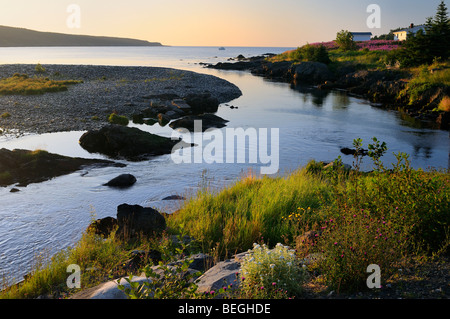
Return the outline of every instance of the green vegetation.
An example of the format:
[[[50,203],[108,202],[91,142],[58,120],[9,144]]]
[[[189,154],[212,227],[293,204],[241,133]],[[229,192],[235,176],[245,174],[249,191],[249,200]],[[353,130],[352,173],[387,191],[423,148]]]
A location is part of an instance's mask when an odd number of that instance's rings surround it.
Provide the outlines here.
[[[44,67],[39,63],[38,63],[35,68],[35,71],[38,73],[45,73],[46,71],[45,67]]]
[[[403,67],[418,66],[424,64],[431,64],[437,59],[445,61],[450,57],[450,21],[448,17],[447,9],[443,0],[438,7],[437,12],[434,18],[431,17],[427,19],[425,26],[425,30],[418,31],[415,35],[410,34],[405,42],[402,49],[393,51],[390,55],[391,60],[398,60]]]
[[[386,150],[386,145],[375,140],[369,147],[375,170],[371,172],[360,172],[358,168],[363,158],[356,156],[354,170],[348,171],[341,166],[339,159],[329,168],[324,168],[321,163],[312,162],[306,167],[285,177],[273,178],[261,178],[247,177],[221,192],[202,191],[168,219],[170,226],[196,238],[207,248],[213,247],[222,254],[250,249],[253,243],[263,239],[266,244],[273,246],[282,241],[295,249],[299,257],[305,257],[313,252],[323,256],[315,266],[323,275],[329,287],[343,291],[356,291],[364,288],[366,276],[365,268],[372,262],[381,266],[386,277],[392,275],[404,258],[431,255],[448,251],[450,218],[449,212],[449,172],[415,170],[410,167],[407,154],[396,154],[397,160],[389,170],[379,160]],[[300,238],[310,230],[318,236],[305,241]],[[355,148],[362,148],[361,140],[355,140]]]
[[[295,250],[283,245],[279,242],[272,250],[265,244],[260,245],[255,243],[252,250],[244,257],[239,275],[241,276],[241,293],[244,298],[251,299],[284,298],[288,298],[290,294],[299,296],[302,292],[303,286],[307,277],[306,270],[301,268],[297,261]]]
[[[328,51],[323,45],[315,46],[307,44],[307,45],[300,47],[295,50],[291,50],[271,58],[272,61],[284,61],[299,62],[303,61],[320,62],[326,64],[332,63],[331,62]]]
[[[312,161],[308,165],[282,177],[256,177],[249,174],[225,189],[215,190],[204,183],[196,194],[186,201],[176,213],[166,216],[168,231],[160,237],[126,242],[115,239],[114,233],[105,239],[87,230],[76,246],[59,253],[46,263],[40,262],[26,281],[1,293],[0,298],[33,298],[44,293],[62,297],[72,294],[65,284],[67,276],[66,269],[69,264],[79,264],[82,270],[82,285],[85,289],[110,279],[141,273],[141,269],[130,270],[127,266],[133,250],[158,250],[164,258],[159,265],[162,272],[155,272],[151,259],[143,268],[147,276],[153,280],[151,284],[133,284],[128,290],[122,287],[130,298],[210,298],[220,293],[232,298],[275,298],[302,297],[304,284],[318,279],[330,289],[345,292],[354,292],[366,289],[367,269],[368,264],[378,264],[382,270],[382,284],[395,277],[397,270],[415,262],[434,260],[448,255],[450,242],[450,192],[448,171],[412,169],[406,154],[398,153],[392,167],[385,167],[381,160],[387,149],[387,145],[374,138],[367,148],[374,168],[369,172],[360,171],[362,155],[355,154],[353,169],[344,168],[339,158],[329,165]],[[197,293],[195,284],[183,275],[190,264],[189,260],[168,268],[168,263],[199,252],[210,254],[218,261],[235,253],[248,251],[249,255],[244,258],[239,276],[244,277],[239,290],[224,289],[206,294]],[[186,246],[182,240],[174,241],[169,234],[188,235],[195,240]],[[359,151],[363,146],[361,139],[355,139],[354,148]],[[310,263],[300,261],[315,256]],[[307,268],[298,268],[303,262]],[[313,273],[321,276],[308,276]]]
[[[448,111],[448,95],[450,84],[450,63],[448,60],[445,62],[436,62],[430,65],[425,65],[415,68],[408,68],[411,74],[411,78],[406,87],[399,95],[408,97],[408,103],[411,105],[420,102],[425,105],[430,104],[435,106],[437,110]],[[437,98],[441,98],[439,103],[433,103]]]
[[[47,92],[55,92],[64,91],[68,90],[67,85],[71,85],[81,83],[83,81],[73,80],[55,81],[48,78],[39,77],[35,77],[31,78],[25,74],[21,74],[15,73],[12,77],[0,79],[0,95],[34,95],[43,94]]]
[[[108,118],[108,121],[113,124],[116,124],[126,126],[129,124],[129,119],[125,116],[117,115],[116,113],[112,113]]]
[[[352,33],[351,33],[347,30],[343,30],[339,32],[338,32],[335,40],[337,44],[341,50],[346,51],[355,50],[357,47],[355,42],[354,41]]]

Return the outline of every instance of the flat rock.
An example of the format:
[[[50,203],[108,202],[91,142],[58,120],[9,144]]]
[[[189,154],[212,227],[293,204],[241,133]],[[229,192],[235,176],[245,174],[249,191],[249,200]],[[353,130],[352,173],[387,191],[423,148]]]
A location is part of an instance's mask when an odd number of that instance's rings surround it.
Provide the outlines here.
[[[32,183],[37,183],[49,180],[56,177],[69,174],[82,169],[87,166],[92,167],[119,166],[126,166],[123,164],[119,164],[112,161],[96,159],[86,159],[69,157],[51,153],[41,150],[34,151],[15,149],[16,150],[0,149],[0,188],[17,183],[17,186],[26,186]]]
[[[109,125],[97,130],[93,130],[86,133],[80,138],[80,145],[86,150],[92,153],[100,153],[115,158],[124,158],[128,160],[135,161],[145,160],[149,157],[171,153],[173,148],[179,141],[145,132],[137,128],[133,128],[116,125]]]
[[[204,114],[202,115],[190,115],[174,121],[169,124],[172,129],[176,129],[183,128],[188,130],[192,132],[195,128],[195,121],[201,121],[201,128],[203,132],[208,129],[213,128],[220,128],[225,127],[227,122],[229,121],[213,114]]]

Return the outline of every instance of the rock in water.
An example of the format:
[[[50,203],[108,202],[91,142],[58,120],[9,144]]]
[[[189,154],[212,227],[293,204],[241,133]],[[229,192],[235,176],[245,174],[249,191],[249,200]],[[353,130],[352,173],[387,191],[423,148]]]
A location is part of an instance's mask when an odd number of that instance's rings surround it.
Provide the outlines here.
[[[88,166],[93,167],[120,166],[122,167],[126,165],[106,160],[75,158],[50,153],[43,150],[30,151],[30,150],[17,150],[0,149],[0,187],[2,187],[18,183],[17,187],[24,187],[32,183],[39,183],[63,175],[69,174]]]
[[[193,132],[195,128],[195,121],[201,121],[201,128],[203,132],[208,129],[213,128],[220,128],[225,127],[228,121],[220,117],[213,114],[205,114],[201,115],[190,115],[174,121],[169,124],[172,129],[176,129],[183,128]]]
[[[133,161],[145,160],[150,156],[154,156],[166,154],[171,154],[173,147],[180,141],[175,141],[169,138],[158,136],[135,128],[125,127],[117,125],[109,125],[97,130],[93,130],[86,133],[80,138],[80,145],[86,150],[92,153],[100,153],[115,158],[122,158]]]
[[[159,212],[152,208],[145,208],[138,205],[121,204],[117,210],[117,218],[119,227],[116,233],[119,239],[130,239],[141,235],[145,237],[150,237],[156,234],[160,233],[166,229],[166,222],[164,217]]]
[[[136,176],[134,176],[130,174],[122,174],[111,180],[107,183],[103,185],[105,186],[116,187],[120,188],[124,188],[132,186],[137,181],[135,177]]]

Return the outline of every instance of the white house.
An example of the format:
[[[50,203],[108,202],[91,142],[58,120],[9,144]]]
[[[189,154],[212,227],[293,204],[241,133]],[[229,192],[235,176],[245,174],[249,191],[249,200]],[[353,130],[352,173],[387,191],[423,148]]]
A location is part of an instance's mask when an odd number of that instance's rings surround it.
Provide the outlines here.
[[[407,39],[409,33],[415,34],[420,30],[424,30],[425,32],[425,27],[422,25],[415,26],[414,24],[411,24],[409,28],[404,29],[394,32],[393,31],[394,36],[394,40],[401,41],[403,41]]]
[[[353,41],[370,41],[371,39],[372,33],[370,32],[351,32],[351,33],[353,36]]]

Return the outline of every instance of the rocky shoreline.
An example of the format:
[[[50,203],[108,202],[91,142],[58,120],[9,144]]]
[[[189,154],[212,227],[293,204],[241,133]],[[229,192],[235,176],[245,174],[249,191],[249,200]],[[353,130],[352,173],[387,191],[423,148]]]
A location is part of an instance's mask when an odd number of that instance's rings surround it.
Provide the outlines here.
[[[68,131],[83,131],[99,129],[108,123],[108,117],[112,112],[132,118],[136,115],[140,115],[146,110],[159,107],[158,114],[164,115],[179,108],[173,105],[173,101],[195,96],[208,96],[220,103],[228,102],[239,97],[242,93],[238,87],[222,79],[213,76],[169,68],[149,67],[103,66],[83,65],[43,65],[45,72],[38,73],[35,69],[36,65],[17,65],[0,65],[0,77],[7,78],[16,73],[26,74],[30,77],[39,76],[47,77],[52,80],[80,80],[84,83],[69,86],[67,91],[28,96],[18,95],[0,96],[0,114],[8,113],[8,117],[0,117],[0,127],[4,133],[33,133],[37,134]]]
[[[365,70],[356,65],[349,64],[340,66],[336,70],[332,70],[325,64],[318,62],[305,62],[295,63],[288,61],[270,62],[266,55],[248,58],[240,56],[229,62],[221,62],[214,65],[206,63],[205,67],[222,70],[229,70],[248,71],[257,76],[262,76],[266,78],[290,83],[295,86],[314,86],[321,90],[344,90],[350,95],[364,98],[382,108],[399,110],[420,121],[428,122],[432,127],[445,130],[450,129],[450,112],[433,112],[432,110],[437,107],[442,98],[450,95],[449,88],[433,87],[428,90],[411,104],[407,95],[403,93],[410,77],[409,73],[396,69],[374,70]]]

